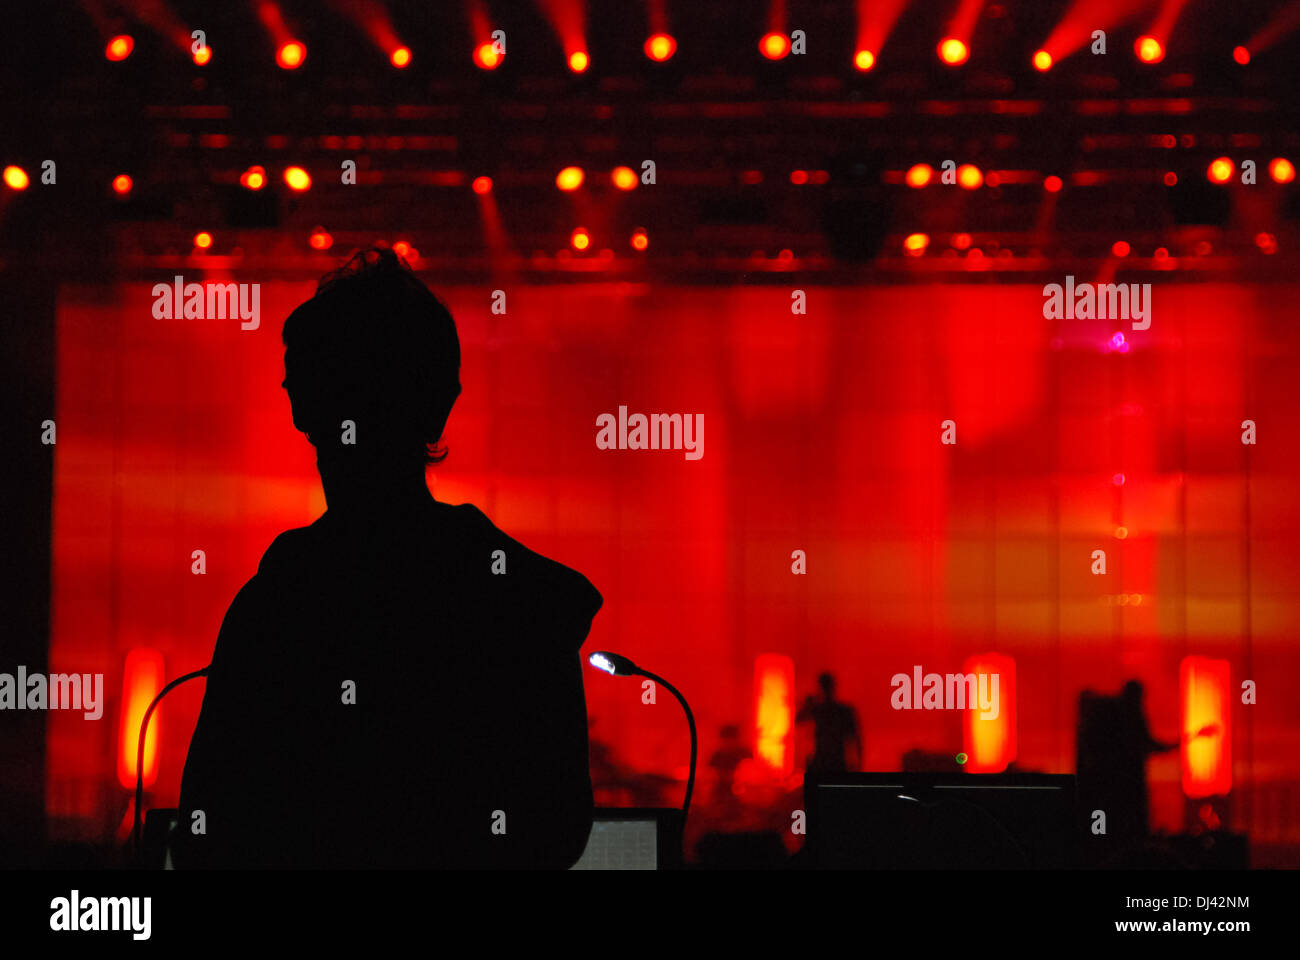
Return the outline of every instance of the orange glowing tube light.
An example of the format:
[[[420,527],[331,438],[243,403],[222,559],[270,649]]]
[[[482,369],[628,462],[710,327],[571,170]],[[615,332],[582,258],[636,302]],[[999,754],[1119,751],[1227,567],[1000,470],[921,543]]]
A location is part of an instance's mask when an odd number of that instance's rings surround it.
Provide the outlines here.
[[[963,769],[972,773],[996,773],[1004,771],[1017,755],[1016,698],[1016,664],[1011,657],[994,652],[969,657],[962,666],[963,675],[974,674],[974,703],[968,696],[963,713],[963,750],[968,757]],[[981,691],[989,705],[987,710],[981,710]]]
[[[134,790],[136,786],[138,745],[141,722],[150,703],[164,686],[164,661],[162,653],[151,649],[137,648],[128,653],[124,667],[117,772],[119,783],[126,789]],[[155,782],[158,768],[159,718],[156,714],[152,719],[145,740],[143,785],[147,788]]]
[[[761,654],[756,658],[754,671],[755,739],[757,758],[775,773],[783,777],[791,774],[794,767],[794,736],[793,713],[794,687],[794,664],[791,657],[780,654]]]
[[[1227,795],[1231,789],[1230,674],[1228,661],[1193,655],[1184,658],[1180,665],[1181,725],[1183,736],[1180,755],[1182,788],[1186,796],[1193,799]]]

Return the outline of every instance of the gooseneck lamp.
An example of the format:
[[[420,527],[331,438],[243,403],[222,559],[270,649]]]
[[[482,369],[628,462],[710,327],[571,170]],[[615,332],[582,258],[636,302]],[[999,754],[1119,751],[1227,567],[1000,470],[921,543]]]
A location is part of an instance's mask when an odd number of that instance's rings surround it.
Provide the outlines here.
[[[682,805],[683,827],[688,813],[693,790],[697,762],[698,746],[697,732],[693,714],[686,700],[679,690],[663,678],[649,671],[639,667],[629,659],[618,654],[606,651],[596,651],[589,656],[589,664],[614,676],[643,676],[661,685],[674,695],[684,710],[689,727],[690,737],[690,766],[684,801]]]

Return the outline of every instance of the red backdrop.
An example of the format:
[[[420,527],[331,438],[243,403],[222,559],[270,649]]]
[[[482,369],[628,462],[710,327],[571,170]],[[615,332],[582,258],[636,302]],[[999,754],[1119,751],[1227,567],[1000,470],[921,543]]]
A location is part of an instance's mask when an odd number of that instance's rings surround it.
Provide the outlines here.
[[[909,748],[956,754],[963,742],[959,713],[891,710],[889,677],[913,668],[954,673],[969,656],[994,650],[1016,659],[1018,764],[1032,770],[1072,772],[1077,696],[1084,687],[1113,692],[1131,676],[1145,681],[1151,730],[1165,741],[1179,736],[1179,660],[1190,652],[1230,660],[1232,685],[1257,680],[1258,705],[1233,705],[1234,790],[1257,788],[1232,816],[1259,843],[1300,840],[1295,803],[1299,762],[1300,499],[1294,385],[1300,346],[1296,288],[1155,284],[1152,329],[1127,333],[1129,352],[1106,352],[1115,324],[1043,320],[1040,286],[808,287],[808,315],[791,315],[789,289],[776,287],[520,286],[510,289],[507,316],[490,315],[490,290],[433,284],[457,317],[464,349],[463,392],[448,429],[449,459],[430,474],[438,499],[474,502],[525,544],[583,571],[606,597],[586,648],[618,650],[674,681],[693,701],[707,761],[722,724],[735,722],[753,743],[754,658],[768,651],[793,657],[797,702],[829,668],[863,720],[867,769],[894,769]],[[102,721],[51,712],[48,803],[57,836],[109,836],[127,807],[115,770],[123,659],[136,646],[162,650],[169,678],[207,663],[225,609],[277,532],[311,522],[323,508],[311,447],[292,429],[282,381],[281,321],[313,285],[263,283],[261,329],[241,332],[237,320],[154,320],[149,284],[64,289],[59,315],[51,671],[103,671],[109,701]],[[593,734],[638,770],[674,772],[686,764],[685,724],[670,697],[643,706],[638,684],[587,672]],[[704,414],[704,458],[688,462],[680,452],[598,450],[595,417],[623,404],[631,411]],[[160,710],[160,772],[154,804],[174,804],[202,683],[181,687]],[[1151,761],[1155,826],[1180,828],[1182,805],[1177,753]],[[1240,422],[1257,421],[1259,445],[1242,446]],[[1092,550],[1108,551],[1108,575],[1091,575]],[[957,422],[957,445],[940,444],[940,421]],[[791,551],[807,551],[807,575],[791,574]],[[191,574],[193,550],[206,551],[207,575]]]

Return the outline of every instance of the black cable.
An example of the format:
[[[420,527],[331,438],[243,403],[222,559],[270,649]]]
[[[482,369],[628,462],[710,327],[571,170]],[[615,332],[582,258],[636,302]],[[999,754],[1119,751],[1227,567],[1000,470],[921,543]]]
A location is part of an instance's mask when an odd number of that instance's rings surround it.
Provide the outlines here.
[[[697,731],[693,714],[687,702],[683,696],[671,683],[647,670],[637,667],[637,672],[663,686],[675,696],[681,705],[687,717],[690,734],[691,745],[689,775],[682,809],[683,817],[683,831],[691,800],[695,777],[698,748]]]
[[[138,864],[141,852],[141,832],[142,818],[144,757],[147,727],[153,711],[166,694],[179,685],[193,679],[206,676],[212,664],[184,675],[170,682],[153,698],[142,719],[138,740],[137,761],[137,775],[134,811],[133,838],[134,854]]]

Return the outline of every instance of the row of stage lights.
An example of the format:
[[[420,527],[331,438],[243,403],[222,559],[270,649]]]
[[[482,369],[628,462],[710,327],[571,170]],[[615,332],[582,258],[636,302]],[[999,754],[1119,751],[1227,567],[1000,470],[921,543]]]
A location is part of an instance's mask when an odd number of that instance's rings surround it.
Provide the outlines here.
[[[967,190],[975,190],[985,185],[996,188],[999,184],[995,173],[986,174],[974,164],[962,164],[955,169],[956,184]],[[1212,160],[1205,171],[1209,182],[1222,185],[1232,181],[1237,169],[1231,158],[1224,156]],[[935,182],[936,172],[930,164],[918,163],[909,167],[903,176],[903,183],[919,190]],[[576,192],[586,181],[587,173],[579,166],[567,166],[559,171],[555,178],[556,187],[564,192]],[[288,166],[282,172],[282,181],[294,192],[305,192],[312,187],[312,179],[307,170],[299,166]],[[1289,184],[1295,180],[1296,168],[1286,157],[1275,157],[1268,164],[1269,177],[1277,184]],[[271,181],[264,166],[254,165],[241,172],[239,184],[250,191],[260,191]],[[622,192],[633,191],[639,184],[639,178],[631,167],[617,166],[609,172],[610,183]],[[25,191],[30,184],[30,177],[23,167],[8,165],[0,178],[10,190]],[[799,169],[790,172],[789,180],[792,185],[825,184],[830,180],[828,171]],[[121,196],[129,195],[134,187],[133,177],[124,173],[115,176],[110,183],[112,191]],[[472,192],[485,196],[495,188],[491,177],[481,174],[470,181]],[[1065,187],[1062,178],[1054,174],[1043,177],[1042,186],[1047,192],[1058,193]],[[749,170],[743,173],[740,180],[747,185],[754,185],[763,181],[762,171]],[[1176,186],[1178,176],[1171,171],[1163,175],[1166,186]]]
[[[280,43],[276,49],[275,60],[280,69],[294,70],[303,65],[307,57],[307,46],[299,40],[291,39]],[[665,62],[672,59],[677,50],[677,41],[669,34],[659,33],[647,38],[643,47],[646,58],[656,62]],[[945,37],[936,47],[938,59],[949,66],[961,66],[969,60],[970,50],[968,43],[954,37]],[[758,49],[765,58],[775,61],[784,59],[792,52],[791,36],[773,31],[759,40]],[[471,61],[482,70],[494,70],[504,61],[505,55],[493,41],[476,45],[471,54]],[[1153,36],[1142,36],[1135,41],[1134,50],[1137,59],[1146,64],[1160,63],[1167,54],[1164,45]],[[104,50],[108,61],[118,62],[126,60],[135,48],[131,35],[117,35],[110,40]],[[573,49],[566,54],[567,65],[572,72],[580,74],[587,70],[592,59],[586,49]],[[404,69],[412,63],[413,56],[409,47],[398,45],[386,51],[391,64],[397,69]],[[857,49],[851,61],[859,72],[869,72],[877,63],[877,52],[867,49]],[[1055,59],[1047,50],[1039,49],[1031,57],[1032,66],[1042,73],[1054,67]],[[203,66],[212,61],[212,49],[205,45],[191,51],[191,57],[196,65]],[[1232,52],[1232,59],[1241,66],[1249,63],[1252,55],[1246,46],[1237,45]]]

